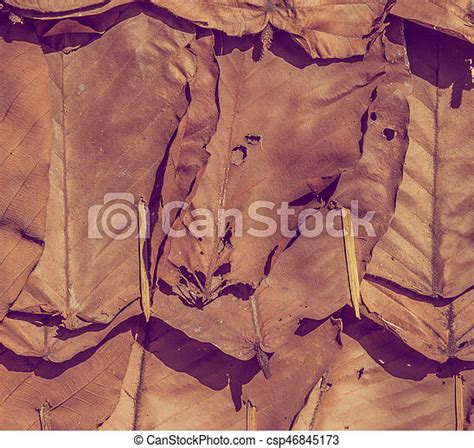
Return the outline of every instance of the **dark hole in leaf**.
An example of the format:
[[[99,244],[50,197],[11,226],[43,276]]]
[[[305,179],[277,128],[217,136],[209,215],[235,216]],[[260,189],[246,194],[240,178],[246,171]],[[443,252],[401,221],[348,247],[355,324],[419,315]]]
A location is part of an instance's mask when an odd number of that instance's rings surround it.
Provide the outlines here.
[[[370,118],[372,121],[376,121],[377,120],[377,116],[376,112],[372,112],[370,115]]]
[[[383,132],[383,133],[385,137],[389,141],[393,140],[396,134],[396,133],[393,129],[387,128],[385,128]]]
[[[245,136],[246,142],[252,145],[255,145],[259,143],[261,139],[261,136],[259,135],[253,135],[249,134]]]
[[[310,192],[305,194],[289,203],[289,206],[293,207],[294,206],[303,206],[308,204],[314,200],[318,200],[319,195],[312,191]]]
[[[216,276],[222,276],[231,272],[231,263],[225,263],[221,265],[213,274],[214,278]]]
[[[271,269],[273,256],[274,256],[276,251],[278,248],[278,246],[275,246],[270,253],[267,258],[264,268],[264,275],[267,276],[269,275]]]
[[[254,294],[255,290],[251,285],[244,283],[237,283],[224,288],[218,296],[222,296],[230,294],[238,298],[243,300],[247,300]]]
[[[180,265],[179,270],[182,276],[187,282],[191,283],[197,287],[200,288],[200,286],[195,276],[190,272],[189,272],[185,266],[181,266]]]
[[[173,290],[172,286],[167,283],[161,279],[159,279],[157,284],[159,291],[163,293],[165,295],[176,295],[174,291]]]
[[[296,235],[291,238],[287,243],[284,249],[282,250],[284,251],[290,248],[296,241],[300,235],[301,233],[300,229],[297,229],[296,231]]]
[[[232,246],[231,237],[232,239],[232,228],[230,224],[231,223],[227,223],[226,228],[226,232],[224,235],[223,239],[222,239],[224,246]]]
[[[232,149],[231,159],[231,163],[237,166],[241,165],[245,160],[247,157],[247,149],[244,145],[240,145]]]

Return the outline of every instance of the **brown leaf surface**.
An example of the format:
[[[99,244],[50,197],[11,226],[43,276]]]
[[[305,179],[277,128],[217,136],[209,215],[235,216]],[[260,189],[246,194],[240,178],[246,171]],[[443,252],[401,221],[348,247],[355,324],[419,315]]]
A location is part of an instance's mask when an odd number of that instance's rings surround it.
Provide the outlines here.
[[[366,278],[362,285],[362,293],[363,301],[369,310],[367,314],[379,322],[380,318],[383,324],[398,335],[409,345],[432,359],[444,361],[448,358],[455,357],[460,359],[474,361],[473,332],[473,309],[474,289],[454,299],[432,299],[414,294],[409,291],[394,287],[388,287],[382,282],[372,281]]]
[[[469,249],[472,242],[473,197],[474,181],[470,175],[474,162],[469,146],[474,136],[469,115],[474,103],[474,94],[470,87],[469,71],[465,59],[474,56],[474,49],[468,44],[412,24],[407,28],[408,50],[412,72],[413,94],[409,97],[412,113],[410,129],[411,141],[404,170],[404,177],[397,203],[397,211],[390,229],[374,251],[374,259],[369,270],[370,274],[381,277],[387,276],[390,281],[424,295],[430,296],[455,297],[471,287],[474,274],[473,252]]]
[[[462,372],[463,386],[464,404],[465,418],[463,425],[464,429],[470,431],[474,430],[474,370],[470,370],[468,371]]]
[[[237,0],[190,0],[186,1],[176,0],[150,0],[155,4],[168,10],[199,25],[220,30],[232,36],[260,33],[269,23],[276,28],[292,33],[296,41],[314,58],[345,58],[366,53],[368,45],[380,29],[383,19],[393,2],[389,0],[353,0],[345,2],[330,0],[319,2],[300,0],[291,0],[283,2],[272,0],[253,0],[249,1]]]
[[[378,214],[374,224],[378,233],[383,234],[393,211],[394,196],[398,187],[405,148],[407,111],[404,90],[406,68],[403,59],[403,45],[384,39],[385,49],[375,45],[366,61],[343,61],[327,64],[315,62],[293,44],[286,35],[280,33],[275,39],[271,52],[258,65],[252,59],[252,39],[222,38],[222,54],[218,57],[221,73],[219,88],[221,115],[217,131],[208,148],[211,155],[207,166],[199,176],[198,186],[188,199],[190,203],[175,227],[191,227],[194,209],[208,209],[216,218],[218,209],[237,209],[244,213],[243,237],[237,237],[235,223],[226,228],[226,235],[200,238],[188,234],[182,238],[170,238],[165,249],[168,260],[162,263],[153,310],[155,315],[194,338],[215,344],[223,351],[241,359],[249,359],[255,354],[255,343],[265,350],[274,351],[286,336],[293,333],[300,318],[307,317],[322,319],[339,308],[348,300],[347,282],[342,238],[332,238],[325,232],[316,238],[281,236],[280,230],[264,238],[249,235],[247,231],[251,226],[265,230],[249,217],[248,208],[255,201],[271,201],[277,206],[264,214],[279,221],[276,210],[282,202],[288,202],[298,211],[310,207],[320,208],[326,216],[329,198],[340,173],[345,171],[336,188],[335,205],[350,206],[351,199],[359,199],[362,211],[376,210]],[[361,246],[361,263],[365,263],[375,239],[363,240]],[[383,136],[387,127],[397,136],[389,141]],[[297,229],[296,217],[290,217],[290,229]],[[374,111],[378,114],[378,120],[364,121]],[[270,277],[260,289],[256,289],[270,272]],[[277,269],[281,257],[281,269],[272,276],[273,269]],[[237,151],[245,156],[238,160],[234,157]],[[298,288],[298,294],[292,295],[291,287]],[[301,282],[301,270],[307,270]],[[339,110],[347,111],[342,117]]]
[[[389,230],[376,247],[368,271],[369,275],[362,287],[363,300],[369,311],[379,316],[410,345],[433,359],[443,360],[450,356],[474,361],[473,332],[472,280],[474,276],[473,241],[472,223],[474,215],[474,183],[471,175],[474,163],[470,146],[474,137],[470,116],[474,103],[474,94],[470,87],[470,74],[465,60],[474,56],[473,48],[469,44],[416,25],[407,27],[408,53],[413,73],[413,93],[409,98],[412,114],[410,129],[411,138],[404,170],[404,178],[398,195],[396,212]]]
[[[104,12],[97,11],[94,15],[85,16],[73,16],[69,18],[64,18],[45,20],[33,20],[32,23],[40,42],[49,49],[59,50],[68,53],[81,47],[88,44],[102,35],[109,29],[119,22],[137,13],[138,9],[136,5],[124,4],[124,5],[106,9]]]
[[[77,0],[78,8],[73,5],[52,0],[47,3],[41,0],[37,0],[36,4],[28,1],[28,4],[22,0],[20,8],[15,11],[22,17],[35,19],[35,22],[50,22],[58,19],[75,18],[79,19],[89,17],[93,18],[118,7],[134,4],[144,4],[149,3],[149,0],[119,0],[91,1],[89,6],[81,6]],[[6,3],[13,5],[14,3],[20,5],[20,1],[15,0],[7,1]]]
[[[190,83],[187,93],[190,99],[190,105],[180,122],[169,150],[169,155],[166,160],[166,167],[160,167],[157,176],[164,170],[162,188],[156,189],[150,203],[152,235],[150,244],[151,252],[151,272],[154,277],[156,273],[157,263],[161,257],[163,240],[165,236],[163,229],[163,205],[175,201],[184,201],[192,189],[198,184],[197,177],[200,171],[207,162],[209,154],[206,148],[215,132],[219,118],[219,111],[217,95],[217,85],[219,77],[219,69],[214,52],[214,36],[211,31],[198,29],[196,39],[190,45],[190,50],[196,57],[196,74]],[[175,220],[178,214],[177,210],[170,214],[171,224]]]
[[[13,307],[15,311],[58,314],[65,318],[64,326],[72,329],[95,323],[108,323],[122,309],[139,295],[137,243],[134,222],[136,215],[135,204],[142,195],[148,203],[156,185],[156,172],[166,154],[169,142],[187,108],[186,85],[195,74],[195,56],[185,47],[195,36],[191,29],[164,13],[129,9],[126,18],[88,46],[70,54],[50,53],[46,56],[50,67],[55,126],[55,134],[50,175],[51,187],[46,228],[46,246],[43,256]],[[113,231],[112,215],[115,206],[131,223],[123,232]],[[122,239],[130,229],[130,237]],[[113,238],[119,233],[121,239]]]
[[[70,10],[74,10],[93,7],[99,7],[109,3],[109,0],[5,0],[6,4],[22,9],[33,10],[41,12],[62,12]]]
[[[10,305],[18,295],[31,271],[38,261],[43,250],[45,231],[46,207],[49,186],[48,177],[52,131],[51,107],[48,89],[48,72],[46,62],[39,46],[19,39],[33,40],[32,34],[21,27],[14,27],[4,15],[0,20],[0,197],[0,322],[4,317]]]
[[[142,312],[138,300],[135,300],[118,313],[114,320],[108,324],[97,324],[89,326],[86,331],[82,330],[71,331],[63,327],[60,317],[11,312],[7,315],[0,326],[0,343],[17,354],[23,356],[41,357],[46,360],[58,363],[69,360],[73,357],[82,352],[98,345],[117,326]]]
[[[102,425],[100,429],[155,430],[192,430],[245,430],[245,401],[250,400],[257,408],[257,429],[289,429],[292,421],[303,405],[306,395],[340,349],[335,340],[337,330],[328,322],[306,322],[285,348],[270,359],[270,364],[273,374],[269,381],[264,378],[255,359],[248,361],[241,361],[224,354],[215,347],[192,339],[156,319],[152,319],[148,334],[149,342],[145,351],[137,342],[134,348],[124,383],[120,401],[111,417]],[[298,376],[298,382],[293,381]]]
[[[119,328],[110,339],[106,339],[97,349],[92,349],[79,355],[70,361],[62,364],[56,364],[36,358],[18,356],[5,348],[0,355],[0,427],[4,430],[40,430],[39,410],[43,407],[48,414],[51,430],[94,430],[109,417],[119,399],[122,382],[127,366],[127,362],[133,342],[134,324],[128,323]]]
[[[440,367],[437,363],[410,349],[389,332],[365,319],[347,326],[342,336],[343,350],[329,371],[326,390],[323,394],[316,413],[312,429],[319,430],[450,430],[455,429],[455,402],[453,377],[437,373]]]
[[[326,372],[340,353],[340,346],[336,341],[340,331],[329,320],[323,321],[308,321],[304,320],[295,335],[290,336],[284,347],[272,356],[269,363],[269,368],[272,374],[271,378],[266,379],[263,372],[259,372],[255,379],[243,388],[243,401],[249,401],[256,407],[257,429],[267,430],[274,429],[284,430],[289,429],[295,418],[304,406],[307,396],[318,381]]]
[[[412,21],[435,28],[436,30],[448,33],[458,38],[462,38],[474,43],[474,5],[471,0],[419,0],[415,1],[409,0],[397,0],[391,12],[399,16]]]

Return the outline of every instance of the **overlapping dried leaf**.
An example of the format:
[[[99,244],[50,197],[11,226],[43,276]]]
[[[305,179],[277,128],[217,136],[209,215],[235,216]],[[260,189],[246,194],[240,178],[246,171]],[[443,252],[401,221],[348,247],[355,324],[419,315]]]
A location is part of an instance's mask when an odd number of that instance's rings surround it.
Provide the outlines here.
[[[391,12],[404,18],[415,22],[435,28],[435,29],[452,35],[458,38],[462,38],[474,43],[474,3],[470,0],[419,0],[415,1],[407,0],[397,0]]]
[[[343,348],[341,355],[335,362],[326,378],[325,385],[312,422],[312,429],[319,430],[451,430],[455,429],[456,419],[454,411],[455,395],[454,378],[438,372],[439,367],[437,363],[412,350],[391,334],[367,320],[347,326],[342,338]]]
[[[229,36],[240,36],[262,32],[269,24],[277,29],[286,31],[314,58],[344,58],[365,54],[370,43],[383,26],[383,20],[393,4],[392,0],[353,0],[349,2],[341,2],[337,0],[318,2],[303,0],[293,0],[282,2],[274,0],[226,0],[222,1],[208,0],[151,0],[154,4],[168,9],[178,16],[191,20],[198,25],[223,31]]]
[[[303,405],[306,396],[340,349],[336,341],[337,329],[329,322],[308,322],[302,325],[297,334],[293,336],[285,348],[271,358],[270,363],[273,374],[270,380],[265,379],[256,360],[241,361],[224,354],[215,347],[190,338],[160,321],[153,319],[147,333],[148,339],[145,350],[137,342],[131,357],[120,401],[110,418],[100,429],[157,430],[172,429],[201,430],[229,429],[244,430],[246,402],[250,401],[256,408],[256,429],[289,429],[294,418]],[[298,388],[294,389],[287,386],[295,377],[299,378]]]
[[[60,365],[37,358],[21,357],[4,348],[0,356],[0,428],[4,430],[37,430],[41,429],[60,430],[74,429],[79,430],[94,430],[110,416],[120,396],[122,380],[126,372],[127,362],[132,345],[134,328],[133,323],[129,322],[121,327],[95,349],[91,349]],[[48,428],[44,427],[46,419]]]
[[[138,270],[136,252],[135,204],[141,196],[149,199],[154,192],[156,172],[166,155],[169,142],[188,106],[185,89],[195,72],[194,55],[185,47],[193,38],[192,30],[166,16],[137,10],[129,19],[119,23],[101,38],[78,51],[69,54],[49,53],[47,57],[51,75],[55,126],[52,166],[50,173],[51,189],[46,235],[48,243],[42,258],[14,305],[14,311],[56,314],[62,315],[66,327],[72,329],[95,323],[109,323],[123,307],[139,296]],[[134,233],[127,236],[126,232],[115,238],[114,208],[119,211],[115,218],[122,218]],[[150,36],[161,37],[150,42]],[[101,57],[106,50],[108,58]]]
[[[473,271],[472,228],[474,203],[472,173],[474,161],[470,147],[474,138],[470,116],[474,98],[471,86],[471,74],[465,60],[474,57],[474,50],[471,45],[444,35],[413,25],[408,28],[408,53],[413,73],[413,93],[409,98],[412,114],[410,129],[411,138],[404,169],[404,177],[397,199],[397,209],[389,230],[376,247],[362,291],[363,300],[370,312],[381,317],[390,328],[397,333],[410,345],[433,359],[444,360],[450,356],[474,361],[473,336]]]
[[[349,298],[342,237],[333,237],[326,230],[319,236],[311,238],[299,234],[297,216],[290,217],[288,230],[279,225],[264,237],[256,233],[265,231],[265,227],[253,219],[251,209],[254,205],[266,207],[265,216],[279,223],[279,207],[286,202],[298,212],[311,207],[340,223],[340,213],[329,208],[351,207],[351,200],[358,200],[362,217],[368,210],[375,210],[377,215],[373,224],[378,238],[385,230],[392,213],[406,147],[406,123],[408,116],[405,98],[406,68],[402,43],[383,38],[364,61],[345,61],[329,64],[317,63],[296,48],[285,34],[276,35],[272,50],[261,63],[254,64],[250,39],[221,38],[221,54],[218,58],[221,74],[219,88],[221,115],[217,131],[209,145],[210,158],[175,228],[187,234],[181,238],[169,238],[160,270],[153,308],[154,314],[192,337],[215,344],[225,352],[242,359],[254,357],[256,346],[271,353],[295,330],[298,320],[305,317],[321,319],[340,308]],[[360,239],[361,273],[377,237]],[[195,219],[202,219],[204,209],[210,211],[206,218],[213,235],[194,233]],[[220,210],[241,210],[244,219],[223,221],[219,219]],[[347,110],[346,114],[335,121],[337,110]],[[388,139],[384,136],[388,128],[396,137]],[[366,123],[366,116],[379,116]]]
[[[406,47],[399,19],[383,20],[391,12],[472,42],[472,5],[468,2],[366,0],[311,2],[300,0],[203,1],[145,0],[7,0],[0,3],[0,338],[0,429],[250,429],[245,410],[252,409],[252,429],[468,429],[472,420],[472,254],[470,159],[473,49],[468,43],[408,25]],[[359,216],[374,210],[375,237],[363,232],[355,237],[355,256],[361,281],[375,245],[374,255],[362,285],[362,311],[383,327],[366,320],[354,323],[346,311],[339,320],[327,317],[350,301],[347,263],[342,236],[305,237],[295,215],[289,218],[290,235],[277,232],[263,239],[246,233],[252,224],[247,206],[262,199],[276,204],[264,214],[280,221],[276,209],[286,201],[299,212],[313,207],[341,227],[341,211],[358,201]],[[215,226],[218,208],[244,210],[243,237],[231,219],[221,235],[167,238],[163,229],[164,204],[185,199],[189,208],[169,214],[175,229],[192,229],[195,210],[209,208]],[[125,210],[127,225],[136,230],[136,204],[142,196],[149,206],[150,239],[116,238],[109,231],[124,224],[112,210]],[[149,308],[140,295],[140,275],[155,292],[150,323],[135,317]],[[406,104],[409,58],[413,92]],[[408,115],[411,139],[406,160]]]
[[[48,89],[48,69],[39,45],[29,42],[35,38],[27,31],[15,28],[4,15],[0,17],[0,225],[0,322],[4,317],[10,305],[21,291],[28,276],[38,261],[43,250],[45,234],[46,207],[49,187],[48,174],[52,133],[51,106]]]

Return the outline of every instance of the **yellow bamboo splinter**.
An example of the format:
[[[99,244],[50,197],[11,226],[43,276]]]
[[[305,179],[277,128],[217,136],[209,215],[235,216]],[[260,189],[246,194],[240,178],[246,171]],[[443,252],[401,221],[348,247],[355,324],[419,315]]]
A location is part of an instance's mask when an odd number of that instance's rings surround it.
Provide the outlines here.
[[[255,431],[256,429],[256,408],[250,401],[246,401],[246,430],[249,431]]]
[[[463,394],[463,380],[461,374],[455,374],[455,406],[456,428],[457,431],[462,431],[464,423],[464,417]]]
[[[39,413],[40,425],[42,431],[48,431],[52,429],[51,422],[51,407],[49,403],[45,402],[38,410]]]
[[[355,314],[358,319],[361,319],[359,303],[360,303],[360,288],[357,263],[355,244],[351,213],[349,209],[343,208],[341,210],[344,235],[344,243],[346,263],[348,274],[351,298]]]
[[[151,302],[149,280],[148,272],[146,264],[146,245],[148,229],[148,215],[145,201],[141,197],[138,206],[138,227],[139,249],[140,280],[141,298],[142,307],[146,322],[149,321],[151,313]]]

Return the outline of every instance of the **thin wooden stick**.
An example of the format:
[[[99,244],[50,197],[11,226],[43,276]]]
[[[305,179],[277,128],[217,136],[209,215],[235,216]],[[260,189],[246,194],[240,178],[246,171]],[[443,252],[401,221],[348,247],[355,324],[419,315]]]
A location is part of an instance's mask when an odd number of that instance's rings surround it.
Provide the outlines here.
[[[352,222],[351,211],[342,207],[341,211],[344,234],[344,243],[346,263],[348,275],[351,298],[355,314],[358,319],[361,319],[359,303],[360,305],[360,288],[356,254],[355,241]]]
[[[252,401],[247,401],[246,404],[246,430],[249,431],[255,431],[257,427],[256,422],[256,407],[250,402]]]
[[[146,322],[149,321],[151,313],[151,304],[150,285],[148,271],[146,264],[146,257],[148,226],[148,215],[145,201],[141,197],[138,206],[138,227],[139,249],[140,280],[141,298],[142,307]]]
[[[51,419],[51,407],[50,405],[47,401],[38,409],[40,424],[41,431],[47,431],[52,430]]]
[[[462,431],[464,424],[464,415],[463,392],[463,377],[459,374],[455,374],[455,405],[456,427],[456,431]]]

